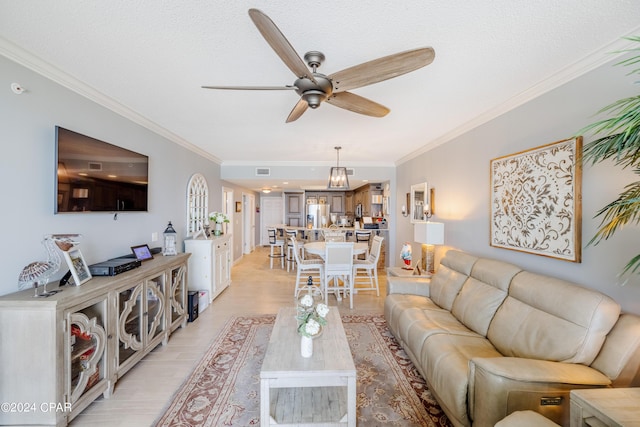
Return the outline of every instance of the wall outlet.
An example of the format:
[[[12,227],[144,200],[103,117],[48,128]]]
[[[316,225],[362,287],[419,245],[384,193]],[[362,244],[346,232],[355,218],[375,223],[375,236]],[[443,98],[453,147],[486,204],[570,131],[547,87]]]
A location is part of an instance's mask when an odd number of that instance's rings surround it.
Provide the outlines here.
[[[156,242],[158,239],[158,234],[157,232],[153,232],[151,238],[151,242]]]

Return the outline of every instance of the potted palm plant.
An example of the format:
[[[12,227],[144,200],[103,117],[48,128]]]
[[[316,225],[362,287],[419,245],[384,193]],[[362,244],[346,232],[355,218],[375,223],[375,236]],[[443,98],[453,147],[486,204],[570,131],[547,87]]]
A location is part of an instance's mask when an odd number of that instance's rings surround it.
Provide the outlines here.
[[[617,198],[598,211],[595,217],[601,219],[599,229],[589,243],[594,245],[610,237],[625,224],[631,223],[636,225],[640,223],[640,94],[619,100],[605,107],[597,113],[606,113],[609,117],[591,124],[580,130],[579,134],[590,132],[601,137],[584,145],[583,158],[586,163],[595,164],[610,159],[614,161],[615,165],[624,168],[632,167],[634,173],[638,176],[638,180],[627,185]],[[640,253],[627,263],[620,275],[640,273]],[[616,65],[633,66],[640,64],[640,53],[616,63]],[[626,38],[640,44],[640,36]],[[640,52],[640,47],[635,47],[623,52]],[[628,74],[640,74],[640,68],[635,68]]]

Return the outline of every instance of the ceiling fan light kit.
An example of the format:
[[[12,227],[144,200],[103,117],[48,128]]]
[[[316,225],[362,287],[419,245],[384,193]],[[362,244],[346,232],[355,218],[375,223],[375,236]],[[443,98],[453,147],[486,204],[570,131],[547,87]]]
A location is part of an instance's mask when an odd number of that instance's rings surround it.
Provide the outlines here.
[[[379,82],[405,74],[430,64],[436,55],[431,47],[421,48],[398,53],[363,63],[327,76],[317,72],[317,68],[321,65],[325,58],[324,53],[317,51],[310,51],[305,54],[303,60],[271,19],[258,9],[249,9],[249,15],[263,37],[284,63],[297,77],[293,85],[277,87],[269,86],[201,86],[207,89],[234,90],[295,90],[300,98],[286,119],[287,123],[297,120],[309,108],[316,109],[324,102],[357,113],[374,117],[382,117],[390,112],[388,108],[368,99],[347,91]]]
[[[331,167],[330,171],[328,184],[327,188],[337,190],[347,190],[350,188],[348,178],[347,171],[346,167],[339,167],[339,151],[342,147],[338,146],[334,147],[337,152],[337,160],[336,167]]]

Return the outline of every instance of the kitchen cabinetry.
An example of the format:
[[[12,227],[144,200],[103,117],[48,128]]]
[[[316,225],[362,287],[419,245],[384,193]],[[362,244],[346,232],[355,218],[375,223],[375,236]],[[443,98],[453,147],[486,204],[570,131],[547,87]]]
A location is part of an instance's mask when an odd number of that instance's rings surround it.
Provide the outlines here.
[[[344,201],[345,211],[345,215],[348,215],[353,216],[355,212],[354,193],[353,191],[348,191],[350,192],[345,192]]]
[[[345,215],[344,200],[344,194],[330,194],[329,197],[330,209],[331,213],[335,213],[339,215]]]
[[[185,252],[190,252],[192,256],[189,260],[189,278],[188,289],[194,291],[203,290],[207,290],[211,301],[217,297],[221,292],[229,286],[231,281],[230,272],[230,235],[214,236],[209,239],[188,239],[184,241],[185,245]]]
[[[178,326],[187,326],[187,295],[186,276],[188,253],[170,257],[157,256],[134,270],[111,277],[95,277],[81,286],[65,286],[56,294],[47,298],[34,298],[32,288],[0,297],[0,402],[11,402],[15,407],[0,411],[0,425],[47,425],[64,426],[100,395],[110,396],[119,377],[161,342],[167,342],[170,333]]]
[[[345,192],[337,191],[315,191],[313,192],[305,192],[306,203],[315,204],[317,203],[322,204],[330,204],[330,213],[340,216],[344,215],[348,212],[345,208]],[[315,199],[315,203],[310,203],[309,200],[314,201]]]
[[[381,214],[383,210],[382,189],[382,184],[368,184],[356,189],[354,194],[355,204],[362,204],[362,215],[365,216],[375,217],[382,216]]]

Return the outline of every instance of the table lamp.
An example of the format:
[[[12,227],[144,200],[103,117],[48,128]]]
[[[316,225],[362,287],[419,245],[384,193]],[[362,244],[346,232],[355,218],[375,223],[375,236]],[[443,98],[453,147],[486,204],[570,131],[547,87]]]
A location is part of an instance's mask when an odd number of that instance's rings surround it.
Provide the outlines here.
[[[421,264],[423,271],[433,274],[435,272],[434,251],[435,250],[434,245],[440,245],[444,243],[444,224],[442,223],[426,221],[428,222],[414,223],[414,240],[417,242],[422,244],[422,253]]]

